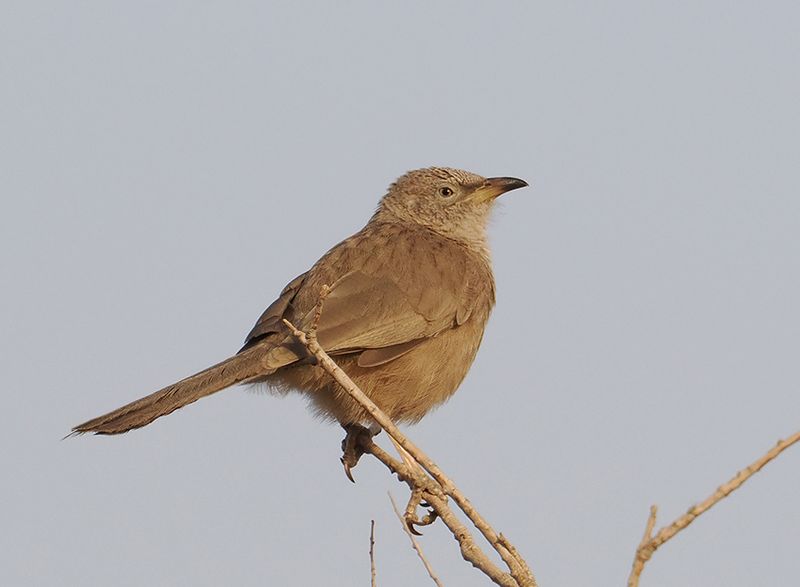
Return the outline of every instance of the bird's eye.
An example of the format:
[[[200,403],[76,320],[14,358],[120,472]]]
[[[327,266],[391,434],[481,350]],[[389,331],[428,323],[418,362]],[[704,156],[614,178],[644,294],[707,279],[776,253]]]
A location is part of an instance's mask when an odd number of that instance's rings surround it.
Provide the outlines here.
[[[450,187],[443,187],[439,188],[439,194],[444,197],[448,197],[452,196],[454,192],[453,191]]]

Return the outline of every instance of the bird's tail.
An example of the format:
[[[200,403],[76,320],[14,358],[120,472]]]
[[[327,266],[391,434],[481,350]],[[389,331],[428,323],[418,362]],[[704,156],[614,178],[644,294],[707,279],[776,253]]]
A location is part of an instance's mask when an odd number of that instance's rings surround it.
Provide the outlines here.
[[[156,419],[211,394],[264,373],[263,359],[264,355],[263,349],[256,347],[244,351],[209,368],[149,395],[101,416],[74,427],[71,434],[91,433],[100,434],[117,434],[148,425]]]

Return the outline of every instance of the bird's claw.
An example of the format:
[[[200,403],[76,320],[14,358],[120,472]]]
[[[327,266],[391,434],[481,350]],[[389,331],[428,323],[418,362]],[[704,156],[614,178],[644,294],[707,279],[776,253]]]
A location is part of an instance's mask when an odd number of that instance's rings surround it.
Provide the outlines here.
[[[343,456],[340,460],[343,466],[345,474],[349,480],[353,483],[355,483],[355,481],[351,471],[352,466],[355,466],[355,463],[352,465]]]
[[[435,510],[426,502],[422,501],[422,492],[418,489],[414,489],[412,493],[404,513],[404,521],[409,531],[413,534],[419,536],[423,534],[416,529],[417,526],[421,527],[427,526],[435,522],[438,516]],[[427,513],[420,519],[416,512],[418,506],[427,509]]]
[[[417,530],[416,527],[420,527],[427,526],[433,523],[438,519],[438,515],[433,508],[427,510],[427,513],[421,519],[414,513],[410,514],[406,513],[404,520],[409,531],[416,536],[422,536],[422,533]]]
[[[354,483],[355,481],[351,471],[357,464],[364,451],[361,446],[359,440],[362,435],[367,435],[370,439],[374,434],[368,429],[358,424],[343,425],[346,431],[346,435],[342,442],[342,453],[341,462],[343,466],[345,474],[350,481]]]

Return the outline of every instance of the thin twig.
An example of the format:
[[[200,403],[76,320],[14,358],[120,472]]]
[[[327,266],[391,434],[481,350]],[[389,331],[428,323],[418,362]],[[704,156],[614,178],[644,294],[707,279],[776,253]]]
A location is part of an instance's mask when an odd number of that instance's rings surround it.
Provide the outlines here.
[[[377,587],[376,574],[376,568],[374,554],[374,548],[375,542],[374,535],[375,523],[374,519],[371,520],[370,533],[370,545],[369,552],[371,572],[371,587]]]
[[[428,574],[434,583],[439,587],[443,587],[443,586],[423,552],[421,547],[415,537],[409,529],[402,515],[399,510],[391,492],[387,492],[393,509],[402,527],[412,544],[413,548],[422,562]]]
[[[785,450],[800,440],[800,430],[786,439],[778,441],[775,446],[745,469],[738,471],[735,476],[715,490],[710,496],[700,503],[689,508],[686,513],[679,517],[669,525],[662,528],[653,536],[653,530],[655,526],[657,510],[656,506],[651,506],[645,533],[637,549],[628,582],[628,587],[638,587],[640,578],[645,565],[650,559],[658,548],[688,526],[697,518],[741,486],[768,463],[773,460]]]
[[[327,285],[323,285],[320,291],[318,300],[315,306],[315,311],[311,326],[308,333],[309,337],[316,342],[316,334],[319,322],[321,317],[325,299],[327,298],[331,291],[331,288]]]

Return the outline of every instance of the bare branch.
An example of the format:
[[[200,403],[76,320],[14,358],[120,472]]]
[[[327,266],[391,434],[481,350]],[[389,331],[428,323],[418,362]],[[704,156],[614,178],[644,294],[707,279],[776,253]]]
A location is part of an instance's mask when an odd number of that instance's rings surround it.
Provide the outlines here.
[[[662,528],[653,536],[653,530],[655,526],[657,510],[656,505],[652,506],[646,527],[645,533],[637,549],[628,582],[628,587],[638,587],[641,574],[645,565],[650,559],[658,548],[688,526],[697,518],[741,486],[768,463],[773,460],[785,450],[800,440],[800,430],[786,439],[778,441],[775,446],[745,469],[738,471],[735,476],[715,490],[710,496],[700,503],[689,508],[686,513],[679,517],[669,525]]]
[[[287,320],[283,321],[293,334],[317,360],[317,364],[327,372],[349,394],[390,437],[394,443],[407,452],[433,479],[428,478],[422,470],[418,471],[389,457],[369,438],[360,437],[359,441],[364,451],[373,454],[410,486],[411,490],[420,489],[423,493],[425,500],[453,533],[461,548],[462,556],[500,585],[527,587],[536,587],[536,581],[528,565],[506,538],[500,534],[496,533],[465,496],[425,453],[408,439],[398,428],[363,392],[320,346],[313,332],[306,334]],[[447,504],[447,496],[452,497],[454,501],[500,556],[510,570],[510,575],[499,570],[475,544],[467,529],[452,512]],[[329,290],[324,287],[315,314],[314,326],[318,323],[323,301]]]
[[[421,547],[409,528],[400,512],[394,499],[391,493],[387,492],[393,509],[404,531],[411,542],[413,547],[433,582],[439,587],[443,587],[440,581],[429,562],[426,558]]]
[[[371,572],[371,587],[377,587],[376,573],[376,569],[374,553],[374,549],[375,541],[374,537],[375,521],[371,519],[370,532],[370,544],[369,553]]]

